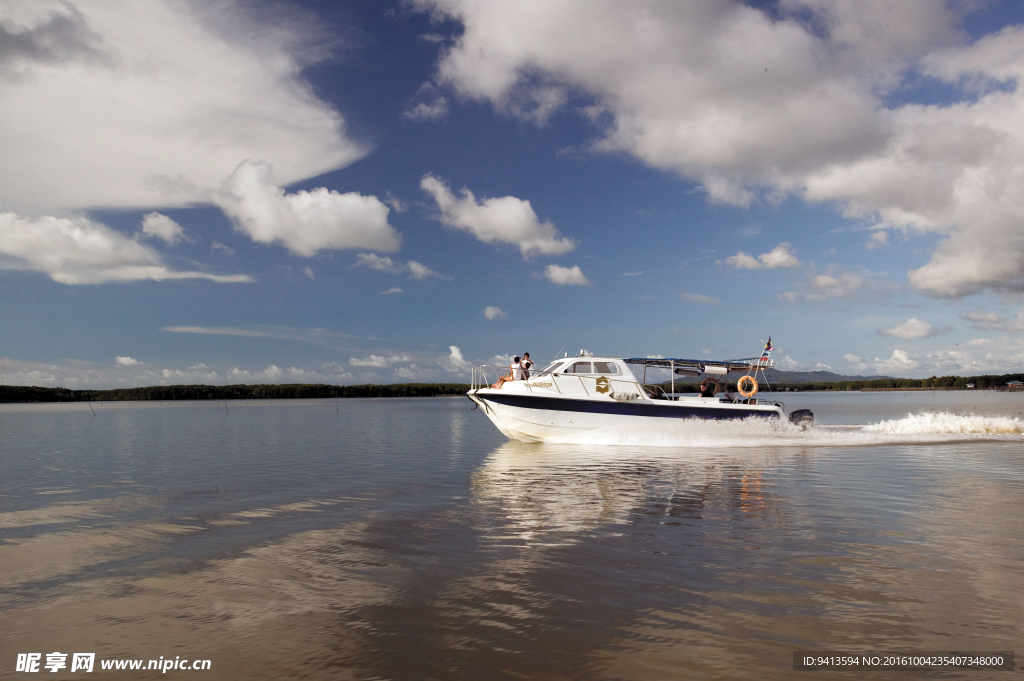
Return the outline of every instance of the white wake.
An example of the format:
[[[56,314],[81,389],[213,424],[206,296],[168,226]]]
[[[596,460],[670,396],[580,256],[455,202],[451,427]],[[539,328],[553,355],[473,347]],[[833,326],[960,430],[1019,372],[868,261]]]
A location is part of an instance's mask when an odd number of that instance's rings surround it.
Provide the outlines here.
[[[867,432],[901,435],[928,434],[940,435],[951,434],[996,435],[1024,435],[1024,422],[1015,417],[990,417],[971,414],[955,414],[948,412],[923,412],[898,419],[881,421],[864,427]]]
[[[893,444],[935,444],[982,440],[998,440],[1017,441],[1024,439],[1024,421],[1015,417],[956,414],[948,412],[922,412],[895,419],[864,425],[842,426],[815,426],[804,430],[785,421],[750,419],[739,421],[708,421],[696,419],[652,423],[641,430],[611,427],[569,434],[548,440],[551,444],[575,444],[697,448],[791,446],[867,446]]]

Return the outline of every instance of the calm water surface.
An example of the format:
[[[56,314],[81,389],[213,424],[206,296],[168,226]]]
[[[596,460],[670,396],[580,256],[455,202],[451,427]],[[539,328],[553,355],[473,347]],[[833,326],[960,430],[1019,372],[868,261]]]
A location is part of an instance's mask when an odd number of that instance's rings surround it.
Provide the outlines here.
[[[85,404],[0,406],[0,676],[34,678],[14,671],[19,652],[95,652],[98,658],[207,658],[211,671],[94,672],[120,678],[565,679],[1010,678],[1019,672],[792,672],[792,651],[814,649],[851,651],[1014,650],[1024,659],[1024,394],[915,392],[787,395],[787,410],[810,406],[822,425],[807,433],[730,425],[650,435],[661,447],[640,446],[634,434],[603,434],[586,443],[536,446],[507,441],[465,398],[346,401],[123,403]],[[82,674],[44,672],[46,678],[90,678]]]

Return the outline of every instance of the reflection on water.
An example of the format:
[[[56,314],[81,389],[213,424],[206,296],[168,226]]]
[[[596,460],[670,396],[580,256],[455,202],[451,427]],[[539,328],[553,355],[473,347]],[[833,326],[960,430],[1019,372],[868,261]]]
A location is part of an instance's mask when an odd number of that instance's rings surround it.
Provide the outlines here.
[[[727,503],[752,514],[768,507],[770,493],[765,487],[763,470],[776,467],[773,462],[779,455],[777,448],[764,448],[756,452],[742,451],[724,460],[719,452],[690,452],[682,459],[678,451],[643,447],[538,445],[508,442],[493,452],[470,478],[474,499],[480,504],[500,508],[504,528],[519,533],[522,538],[557,542],[556,534],[569,541],[578,541],[589,531],[606,526],[631,523],[636,513],[699,518],[703,508]]]
[[[214,664],[203,678],[493,679],[790,678],[793,649],[880,650],[1013,649],[1023,626],[1022,437],[950,427],[944,416],[906,442],[907,415],[921,410],[855,396],[854,407],[905,426],[825,429],[800,441],[766,437],[759,446],[655,447],[597,445],[530,445],[506,441],[463,400],[335,401],[248,405],[178,405],[165,409],[107,406],[95,417],[70,408],[0,411],[8,448],[0,456],[7,478],[0,481],[0,676],[12,675],[17,652],[92,651],[99,657],[208,657]],[[978,417],[1013,419],[1015,405],[999,404]]]

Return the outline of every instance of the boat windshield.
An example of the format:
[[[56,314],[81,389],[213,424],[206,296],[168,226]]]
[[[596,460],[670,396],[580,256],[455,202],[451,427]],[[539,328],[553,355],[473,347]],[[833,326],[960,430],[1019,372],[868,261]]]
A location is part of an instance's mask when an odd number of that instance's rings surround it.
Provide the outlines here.
[[[539,373],[551,373],[555,371],[562,365],[563,361],[557,360],[550,364]]]

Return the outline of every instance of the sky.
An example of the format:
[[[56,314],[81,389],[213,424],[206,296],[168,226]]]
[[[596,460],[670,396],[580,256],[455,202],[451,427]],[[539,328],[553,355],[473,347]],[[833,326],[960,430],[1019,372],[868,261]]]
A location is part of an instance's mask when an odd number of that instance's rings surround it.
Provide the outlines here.
[[[584,349],[604,355],[723,359],[757,356],[770,335],[779,369],[909,377],[1022,372],[1024,363],[1024,4],[965,0],[779,0],[775,2],[612,0],[261,2],[163,0],[0,0],[0,382],[96,389],[167,384],[467,382],[473,364],[502,364],[527,351],[538,364]]]

